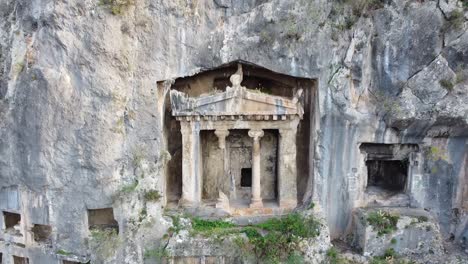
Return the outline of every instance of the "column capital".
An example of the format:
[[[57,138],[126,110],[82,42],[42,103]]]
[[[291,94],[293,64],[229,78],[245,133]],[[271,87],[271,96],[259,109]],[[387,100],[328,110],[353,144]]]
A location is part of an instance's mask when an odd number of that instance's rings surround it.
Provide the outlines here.
[[[261,130],[249,130],[248,135],[253,138],[255,139],[253,140],[257,140],[262,137],[263,137],[264,133],[264,131],[260,129]]]
[[[226,129],[216,129],[214,133],[218,138],[219,148],[221,149],[225,149],[225,138],[229,135],[229,131]]]
[[[297,132],[297,128],[282,128],[278,130],[278,131],[281,137],[282,136],[286,136],[292,133],[292,134],[296,134]]]
[[[219,138],[224,137],[224,138],[228,136],[229,134],[229,130],[227,129],[216,129],[214,133],[215,133],[215,135]]]
[[[182,120],[181,122],[180,120],[181,132],[184,135],[188,135],[193,133],[197,133],[197,135],[200,131],[200,128],[197,126],[195,125],[199,122],[187,121]]]

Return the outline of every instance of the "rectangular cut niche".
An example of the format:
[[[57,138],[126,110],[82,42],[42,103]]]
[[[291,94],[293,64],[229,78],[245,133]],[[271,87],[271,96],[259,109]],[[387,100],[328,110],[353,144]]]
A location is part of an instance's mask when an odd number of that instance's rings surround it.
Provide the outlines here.
[[[403,192],[405,188],[407,182],[408,174],[408,160],[367,160],[366,164],[368,172],[368,176],[367,187],[375,187],[386,190],[396,192]]]
[[[29,264],[29,259],[25,257],[13,256],[13,264]]]
[[[90,230],[95,229],[103,230],[108,229],[112,229],[117,231],[118,234],[118,223],[114,218],[113,208],[103,208],[101,209],[88,209],[88,225]]]
[[[4,227],[6,232],[13,235],[21,235],[20,230],[21,215],[17,213],[8,212],[4,211],[3,213],[4,221]]]
[[[51,236],[52,230],[51,226],[47,225],[34,224],[33,228],[31,230],[33,233],[34,241],[38,242],[39,243],[50,243],[51,241]]]
[[[410,167],[409,160],[411,153],[419,151],[418,145],[414,144],[390,144],[364,143],[360,147],[361,151],[366,154],[366,159],[365,164],[367,168],[367,180],[366,191],[376,193],[382,192],[385,193],[405,193],[407,185],[411,176],[409,168]]]

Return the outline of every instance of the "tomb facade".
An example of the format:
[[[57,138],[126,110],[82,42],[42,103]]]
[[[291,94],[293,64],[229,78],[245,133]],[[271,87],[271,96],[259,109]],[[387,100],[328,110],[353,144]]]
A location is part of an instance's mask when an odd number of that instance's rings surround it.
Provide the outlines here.
[[[182,174],[179,205],[190,208],[210,205],[233,214],[239,208],[261,209],[266,208],[278,208],[291,209],[296,207],[298,203],[297,178],[297,151],[296,142],[298,126],[304,115],[302,101],[303,89],[296,89],[290,97],[270,94],[243,86],[243,74],[242,64],[238,63],[236,72],[229,77],[230,85],[223,90],[215,90],[211,93],[194,96],[174,89],[170,91],[171,116],[179,122],[182,140],[181,154]]]

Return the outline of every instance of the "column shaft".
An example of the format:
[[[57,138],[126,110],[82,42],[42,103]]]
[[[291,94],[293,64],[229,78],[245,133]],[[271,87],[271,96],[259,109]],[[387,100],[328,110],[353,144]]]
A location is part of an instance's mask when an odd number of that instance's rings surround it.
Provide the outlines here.
[[[278,196],[279,206],[285,208],[293,208],[297,206],[297,178],[296,155],[296,129],[280,129],[278,164]]]
[[[260,157],[261,152],[260,147],[260,138],[264,134],[262,130],[257,131],[251,130],[248,135],[253,138],[252,159],[252,185],[251,189],[252,191],[252,195],[250,207],[253,208],[259,208],[263,207],[261,195],[261,186]]]
[[[182,196],[179,202],[182,206],[189,207],[197,206],[201,201],[201,153],[199,127],[193,122],[181,122],[182,142],[182,146],[183,150],[182,155]]]

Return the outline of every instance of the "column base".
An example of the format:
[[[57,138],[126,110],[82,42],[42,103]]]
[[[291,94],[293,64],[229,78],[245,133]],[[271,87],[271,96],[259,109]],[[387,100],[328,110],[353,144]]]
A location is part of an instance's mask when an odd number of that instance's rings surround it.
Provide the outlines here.
[[[251,199],[251,202],[249,207],[252,208],[263,208],[263,204],[262,199]]]

